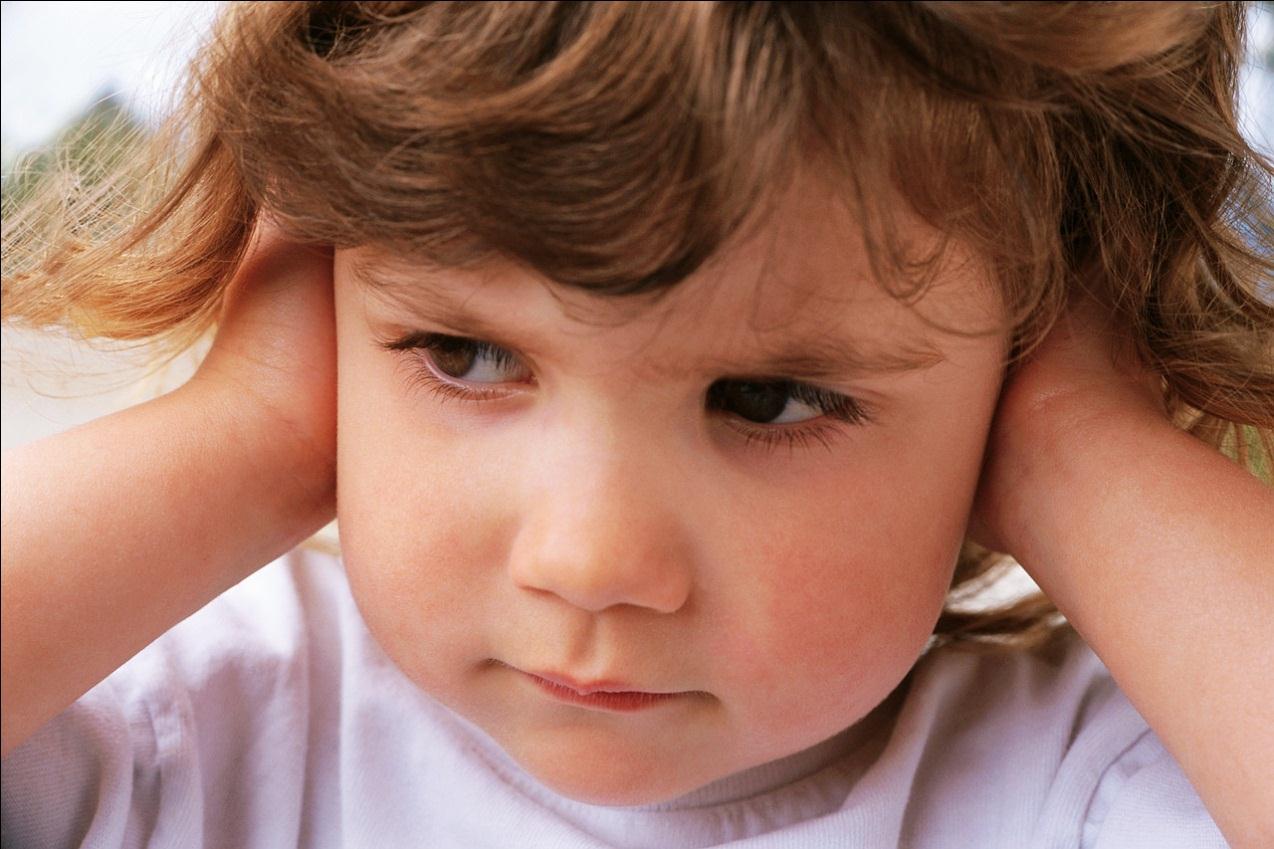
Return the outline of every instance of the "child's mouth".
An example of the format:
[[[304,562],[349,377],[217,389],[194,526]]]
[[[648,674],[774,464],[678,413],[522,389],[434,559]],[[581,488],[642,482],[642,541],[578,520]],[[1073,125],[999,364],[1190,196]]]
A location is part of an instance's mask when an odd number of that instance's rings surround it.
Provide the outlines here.
[[[622,683],[609,681],[577,682],[566,676],[554,673],[535,673],[523,672],[526,676],[544,691],[561,701],[601,710],[628,712],[649,708],[690,694],[681,692],[659,693],[627,690]]]

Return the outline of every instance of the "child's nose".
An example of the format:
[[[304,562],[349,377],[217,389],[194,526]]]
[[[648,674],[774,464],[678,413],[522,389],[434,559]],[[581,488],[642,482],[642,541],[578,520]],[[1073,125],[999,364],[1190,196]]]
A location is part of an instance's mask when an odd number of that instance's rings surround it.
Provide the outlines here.
[[[682,608],[690,596],[693,578],[692,553],[686,530],[680,523],[675,504],[659,474],[647,464],[639,473],[617,462],[590,463],[578,461],[559,464],[542,479],[524,514],[510,554],[510,576],[518,587],[550,593],[579,608],[595,612],[625,604],[669,614]]]

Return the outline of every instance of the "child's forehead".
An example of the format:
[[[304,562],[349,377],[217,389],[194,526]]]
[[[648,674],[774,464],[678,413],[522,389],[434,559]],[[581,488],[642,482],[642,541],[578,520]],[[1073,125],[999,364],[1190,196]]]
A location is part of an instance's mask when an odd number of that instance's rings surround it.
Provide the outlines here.
[[[563,286],[516,257],[503,254],[495,246],[480,260],[467,267],[435,263],[406,247],[383,245],[359,247],[353,269],[362,281],[382,290],[416,288],[424,298],[436,284],[450,289],[458,282],[484,287],[511,275],[539,277],[561,302],[565,311],[596,323],[626,322],[644,317],[722,308],[725,298],[736,308],[750,310],[758,320],[785,323],[824,316],[831,307],[848,308],[882,298],[860,228],[831,184],[806,174],[776,187],[771,199],[739,230],[725,238],[715,252],[680,281],[631,294],[597,294],[585,286]],[[905,218],[906,239],[916,241],[938,238],[912,218]],[[600,245],[593,252],[602,257],[606,249]]]
[[[391,248],[360,248],[349,258],[352,275],[382,303],[405,314],[457,320],[469,333],[498,341],[512,333],[596,337],[600,334],[619,345],[630,339],[632,351],[662,346],[698,360],[738,361],[752,355],[788,361],[792,372],[816,376],[821,364],[842,371],[891,371],[921,368],[938,360],[935,328],[914,308],[889,294],[877,280],[861,227],[829,184],[806,172],[778,193],[767,210],[682,281],[666,289],[635,295],[602,294],[558,284],[515,260],[497,257],[468,268],[446,268],[413,259]],[[940,323],[963,323],[956,313],[985,308],[985,279],[977,279],[974,264],[962,263],[936,275],[933,288],[922,300]],[[941,236],[913,217],[899,215],[900,236],[927,247]]]
[[[813,379],[927,368],[943,359],[930,328],[908,308],[868,280],[832,279],[807,273],[799,278],[784,277],[771,268],[725,258],[707,265],[673,288],[634,297],[599,294],[556,284],[515,263],[498,260],[473,268],[440,268],[381,253],[357,251],[346,260],[351,275],[382,317],[397,324],[417,324],[457,335],[479,338],[531,354],[549,348],[598,351],[617,362],[653,365],[654,370],[753,371]]]

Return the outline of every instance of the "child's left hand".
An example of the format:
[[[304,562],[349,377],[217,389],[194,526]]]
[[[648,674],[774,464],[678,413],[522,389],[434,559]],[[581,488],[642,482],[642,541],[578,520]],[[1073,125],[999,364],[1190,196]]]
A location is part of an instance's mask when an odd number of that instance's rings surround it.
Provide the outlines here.
[[[1000,398],[990,438],[970,532],[983,545],[999,552],[1018,553],[1031,515],[1021,515],[1023,487],[1048,484],[1047,476],[1058,471],[1062,460],[1084,450],[1091,428],[1143,426],[1155,429],[1171,428],[1162,404],[1158,378],[1139,362],[1131,346],[1093,304],[1085,303],[1064,314],[1033,354],[1009,375]]]
[[[1066,315],[1042,345],[1005,385],[991,434],[970,531],[985,546],[1013,554],[1106,665],[1117,683],[1182,767],[1229,842],[1236,847],[1274,846],[1274,732],[1268,703],[1274,691],[1274,503],[1270,488],[1216,450],[1173,426],[1163,408],[1158,378],[1135,360],[1129,345],[1098,310],[1085,306]]]

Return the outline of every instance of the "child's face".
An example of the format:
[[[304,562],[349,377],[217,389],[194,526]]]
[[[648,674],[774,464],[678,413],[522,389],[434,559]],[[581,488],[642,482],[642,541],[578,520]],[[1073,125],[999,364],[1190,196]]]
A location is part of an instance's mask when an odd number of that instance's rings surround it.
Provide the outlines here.
[[[942,605],[965,529],[1002,373],[1005,336],[960,337],[937,329],[872,284],[857,227],[814,181],[801,181],[758,235],[695,274],[656,305],[551,289],[513,266],[436,273],[398,262],[393,273],[414,308],[362,280],[352,269],[368,252],[339,251],[336,262],[339,351],[339,514],[347,571],[365,619],[385,651],[415,683],[484,729],[531,773],[566,796],[609,805],[660,801],[820,742],[863,717],[898,684],[922,650]],[[948,325],[989,327],[998,317],[997,300],[973,263],[944,271],[922,303],[924,314]],[[667,696],[657,699],[595,697],[586,705],[549,692],[531,673]],[[382,345],[416,331],[476,339],[499,348],[417,336],[433,349],[391,352]],[[782,384],[784,377],[820,387],[822,394]]]

